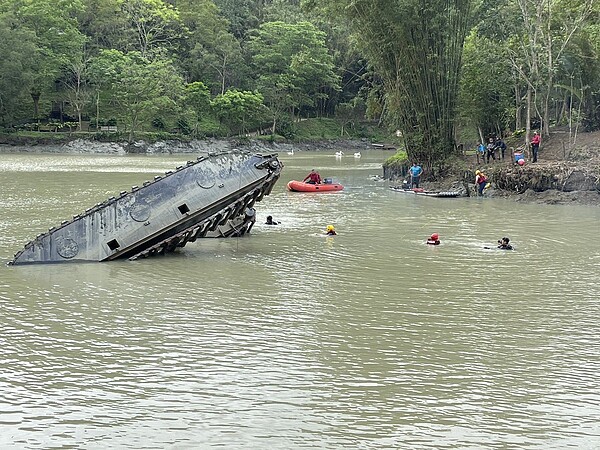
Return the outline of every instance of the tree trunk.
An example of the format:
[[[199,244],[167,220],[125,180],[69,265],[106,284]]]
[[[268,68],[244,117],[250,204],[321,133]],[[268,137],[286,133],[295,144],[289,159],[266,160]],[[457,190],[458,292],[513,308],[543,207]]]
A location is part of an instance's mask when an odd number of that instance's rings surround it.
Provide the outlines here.
[[[519,80],[515,74],[515,82],[514,86],[515,90],[515,130],[521,129],[522,125],[522,114],[521,95],[518,82]]]
[[[31,96],[33,101],[34,111],[34,117],[35,119],[39,119],[39,102],[41,95],[42,94],[38,91],[31,91]]]
[[[553,88],[553,69],[552,42],[552,36],[550,30],[550,16],[548,19],[547,41],[548,63],[548,74],[546,90],[546,94],[544,100],[544,107],[542,123],[541,130],[541,134],[546,137],[550,136],[549,127],[549,114],[550,116],[549,109],[550,95]]]
[[[100,131],[99,130],[99,91],[97,91],[96,102],[96,132]]]
[[[526,127],[525,140],[526,150],[529,151],[530,138],[531,126],[530,124],[531,120],[531,115],[532,89],[529,84],[527,88],[526,111]]]

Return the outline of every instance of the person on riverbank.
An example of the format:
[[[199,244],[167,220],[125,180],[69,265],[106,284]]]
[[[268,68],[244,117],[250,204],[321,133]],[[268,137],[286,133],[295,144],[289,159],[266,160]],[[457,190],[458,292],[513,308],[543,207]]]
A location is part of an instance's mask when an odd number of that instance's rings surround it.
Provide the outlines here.
[[[477,185],[478,194],[483,195],[485,189],[488,182],[488,180],[485,174],[479,170],[476,170],[475,184]]]
[[[494,138],[490,137],[487,146],[487,154],[486,156],[487,162],[488,164],[490,160],[490,156],[494,161],[496,160],[495,153],[496,146]]]
[[[272,216],[270,215],[268,216],[267,216],[265,224],[268,225],[277,225],[280,223],[275,221],[274,221]]]
[[[320,174],[314,169],[312,169],[310,173],[306,176],[303,182],[310,184],[321,184],[322,180]]]
[[[504,237],[500,240],[498,240],[498,244],[497,248],[499,249],[506,250],[513,250],[513,248],[511,244],[510,245],[510,240],[508,237]]]
[[[505,158],[505,154],[507,146],[501,137],[497,137],[496,140],[495,145],[496,149],[500,152],[499,159],[501,155],[501,158],[503,161]]]
[[[327,225],[326,230],[326,235],[330,236],[337,235],[337,234],[333,225]]]
[[[476,150],[477,161],[478,165],[480,162],[483,163],[485,162],[486,146],[482,141],[478,146]],[[481,162],[480,160],[481,157]]]
[[[440,245],[439,234],[437,233],[433,233],[428,239],[426,243],[429,245]]]
[[[414,161],[412,166],[411,166],[409,170],[411,177],[411,188],[419,188],[420,178],[421,174],[422,176],[423,171],[422,167],[415,162]]]
[[[532,159],[532,163],[538,162],[537,161],[538,157],[538,153],[541,140],[541,136],[539,135],[538,131],[535,131],[531,141]]]

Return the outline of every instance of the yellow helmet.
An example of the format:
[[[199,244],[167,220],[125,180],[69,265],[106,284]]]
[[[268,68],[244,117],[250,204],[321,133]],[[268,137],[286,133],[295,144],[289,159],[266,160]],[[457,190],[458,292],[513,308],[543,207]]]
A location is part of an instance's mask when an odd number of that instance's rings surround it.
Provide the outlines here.
[[[475,174],[478,175],[481,173],[480,170],[476,170]]]
[[[332,231],[334,230],[334,226],[332,225],[327,225],[326,230],[328,231]]]

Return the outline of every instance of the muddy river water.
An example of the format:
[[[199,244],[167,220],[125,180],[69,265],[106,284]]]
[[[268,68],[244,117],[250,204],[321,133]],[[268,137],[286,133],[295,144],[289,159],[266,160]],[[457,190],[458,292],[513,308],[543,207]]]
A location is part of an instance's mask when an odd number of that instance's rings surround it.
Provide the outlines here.
[[[437,199],[395,192],[371,176],[381,174],[381,163],[390,153],[365,149],[361,158],[306,152],[279,156],[286,166],[272,194],[256,205],[258,220],[250,236],[225,240],[207,239],[190,244],[176,254],[131,262],[6,266],[14,253],[36,235],[105,199],[186,162],[189,156],[102,156],[7,154],[0,157],[0,448],[286,448],[523,449],[600,449],[600,207],[537,205],[492,198]],[[342,193],[304,194],[286,192],[288,180],[302,178],[314,167],[347,187]],[[504,235],[510,237],[516,251],[486,250]],[[441,246],[427,246],[424,241],[433,232],[440,233]],[[322,235],[330,223],[340,233],[333,238]],[[282,224],[275,226],[263,225],[267,214]]]

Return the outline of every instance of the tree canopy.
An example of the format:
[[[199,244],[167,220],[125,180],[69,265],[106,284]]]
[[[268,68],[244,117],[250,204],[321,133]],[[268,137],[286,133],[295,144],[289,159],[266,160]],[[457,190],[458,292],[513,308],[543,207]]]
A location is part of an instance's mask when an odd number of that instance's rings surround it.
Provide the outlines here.
[[[525,140],[533,127],[549,134],[551,125],[600,129],[600,6],[592,0],[399,0],[392,2],[379,0],[47,0],[0,0],[0,48],[4,57],[0,62],[0,126],[8,129],[46,120],[76,121],[80,126],[118,122],[118,130],[126,131],[131,140],[138,131],[171,130],[199,136],[213,133],[231,135],[269,127],[273,133],[286,133],[295,120],[305,117],[338,116],[341,130],[361,120],[375,120],[392,131],[400,130],[408,153],[423,164],[432,166],[454,152],[456,141],[474,141],[488,135],[524,130]]]

